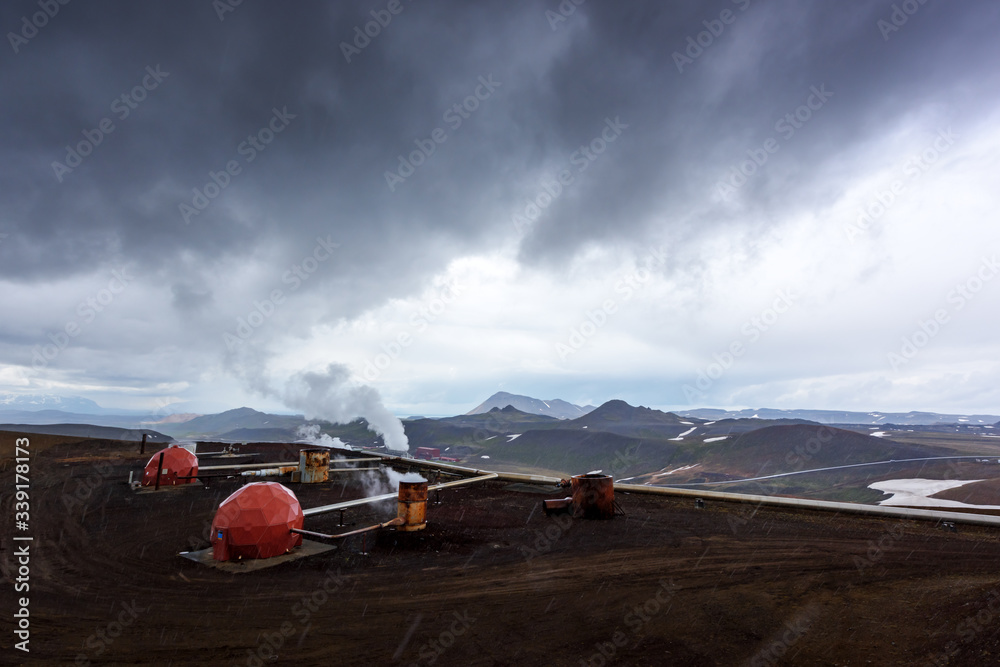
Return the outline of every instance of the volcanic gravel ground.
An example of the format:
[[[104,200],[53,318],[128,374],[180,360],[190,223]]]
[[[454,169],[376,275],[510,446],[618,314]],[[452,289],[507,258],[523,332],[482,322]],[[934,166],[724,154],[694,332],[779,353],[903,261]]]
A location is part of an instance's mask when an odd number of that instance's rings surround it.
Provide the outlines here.
[[[603,522],[544,516],[540,495],[507,489],[508,484],[495,481],[441,491],[441,504],[428,504],[428,529],[415,533],[383,532],[344,539],[337,550],[250,573],[229,574],[182,559],[178,552],[208,547],[208,528],[218,504],[242,483],[233,480],[139,495],[127,489],[128,472],[145,465],[134,444],[91,441],[54,445],[32,460],[31,654],[12,649],[11,612],[4,611],[3,657],[30,664],[567,665],[858,665],[994,665],[1000,658],[1000,607],[997,571],[1000,545],[996,529],[962,526],[954,534],[927,522],[867,518],[713,502],[698,510],[690,499],[617,494],[627,516]],[[305,508],[365,495],[360,485],[339,478],[325,485],[290,485]],[[348,510],[345,520],[359,528],[394,516],[392,502]],[[4,610],[15,610],[9,519],[4,518]],[[338,526],[339,512],[306,519],[306,529],[334,533],[353,529]],[[13,472],[8,458],[1,475],[4,517],[13,517]],[[4,433],[4,453],[12,450],[13,435]]]

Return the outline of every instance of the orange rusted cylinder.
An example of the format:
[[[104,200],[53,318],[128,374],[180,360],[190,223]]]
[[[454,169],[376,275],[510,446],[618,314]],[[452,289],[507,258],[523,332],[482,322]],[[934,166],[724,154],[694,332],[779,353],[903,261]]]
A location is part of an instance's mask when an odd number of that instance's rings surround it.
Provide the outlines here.
[[[403,524],[396,529],[402,531],[415,531],[424,529],[426,525],[426,510],[428,491],[428,481],[415,481],[411,482],[401,481],[399,486],[398,497],[398,509],[397,518],[403,519]]]
[[[571,485],[575,517],[589,519],[611,519],[615,516],[613,476],[598,474],[584,474],[572,477]]]
[[[301,483],[319,483],[328,481],[330,457],[330,451],[327,449],[305,449],[300,451],[299,471]]]

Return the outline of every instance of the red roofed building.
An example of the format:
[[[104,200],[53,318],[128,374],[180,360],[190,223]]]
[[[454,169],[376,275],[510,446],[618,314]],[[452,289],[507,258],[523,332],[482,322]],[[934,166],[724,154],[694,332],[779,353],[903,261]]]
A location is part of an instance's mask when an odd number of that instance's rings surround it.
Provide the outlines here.
[[[289,532],[291,528],[302,529],[304,517],[299,501],[292,491],[280,484],[272,482],[250,483],[236,491],[221,503],[212,524],[213,558],[218,561],[236,560],[242,558],[268,558],[284,554],[303,543],[301,534]]]
[[[196,481],[193,477],[198,473],[198,460],[196,456],[185,448],[176,445],[173,445],[154,454],[144,468],[142,486],[155,486],[156,482],[158,462],[162,453],[163,461],[159,482],[159,486],[171,486],[192,483]],[[179,477],[191,477],[193,479],[179,479]]]

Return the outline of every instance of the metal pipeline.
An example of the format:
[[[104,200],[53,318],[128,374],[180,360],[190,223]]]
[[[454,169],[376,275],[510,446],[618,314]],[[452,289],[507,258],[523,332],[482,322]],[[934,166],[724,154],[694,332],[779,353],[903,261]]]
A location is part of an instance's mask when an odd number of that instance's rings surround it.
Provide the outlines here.
[[[446,471],[452,471],[459,474],[479,476],[489,474],[496,475],[496,478],[505,481],[545,484],[557,484],[561,482],[561,478],[538,475],[491,471],[420,459],[414,459],[402,457],[396,455],[380,454],[376,452],[370,452],[385,463],[397,463],[402,465]]]
[[[401,526],[405,521],[401,518],[395,518],[386,522],[348,532],[335,535],[325,534],[301,529],[291,528],[290,532],[296,533],[321,539],[340,539],[359,534],[392,526]]]
[[[260,463],[238,464],[221,465],[211,466],[199,467],[200,470],[214,470],[233,469],[256,468],[261,468],[267,466],[279,466],[284,462],[275,462],[273,463]],[[329,464],[363,462],[378,461],[382,461],[383,458],[374,458],[343,459],[331,460]]]
[[[948,521],[972,525],[1000,526],[1000,516],[981,515],[956,512],[877,506],[852,503],[730,493],[700,490],[615,483],[614,487],[617,491],[636,493],[710,499],[728,502],[750,503],[765,506],[787,507],[859,514],[873,516],[905,518],[921,520]],[[387,463],[397,463],[410,466],[453,471],[468,474],[483,475],[489,471],[431,461],[413,459],[370,452]],[[546,476],[496,472],[492,473],[497,479],[508,481],[548,484],[558,484],[563,480]]]
[[[393,493],[353,500],[329,505],[306,509],[303,510],[303,516],[313,516],[341,509],[392,499],[398,499],[398,492]],[[478,482],[499,478],[498,473],[487,473],[477,477],[464,479],[432,486],[428,487],[428,491],[433,491]]]
[[[160,481],[164,458],[164,451],[159,454],[157,471],[155,483],[155,490],[159,490],[160,485]]]
[[[1000,516],[979,515],[938,510],[928,510],[868,505],[852,503],[781,497],[694,490],[626,484],[615,484],[615,490],[625,492],[709,499],[730,502],[751,503],[756,505],[839,512],[884,517],[891,517],[923,520],[946,521],[973,525],[1000,526]]]
[[[278,468],[271,468],[240,472],[240,476],[254,477],[279,476],[287,474],[298,469],[298,466],[283,466]]]

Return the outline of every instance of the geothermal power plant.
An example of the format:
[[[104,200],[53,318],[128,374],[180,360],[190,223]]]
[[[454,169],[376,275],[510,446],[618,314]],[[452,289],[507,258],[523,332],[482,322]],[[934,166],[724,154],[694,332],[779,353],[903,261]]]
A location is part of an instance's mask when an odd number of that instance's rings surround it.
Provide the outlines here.
[[[615,483],[613,477],[594,470],[565,479],[479,470],[427,459],[378,454],[358,456],[358,452],[314,447],[299,449],[297,462],[218,463],[226,459],[244,459],[231,448],[201,455],[214,465],[202,466],[192,446],[171,445],[152,454],[141,474],[141,481],[129,480],[134,491],[169,493],[224,479],[244,484],[220,503],[211,524],[211,547],[197,552],[183,552],[184,557],[209,565],[254,561],[286,562],[282,559],[311,556],[335,547],[344,538],[382,531],[410,534],[424,530],[434,519],[434,509],[443,490],[495,480],[534,486],[542,494],[554,496],[540,500],[539,510],[547,517],[566,515],[575,519],[604,521],[627,515],[615,493],[648,494],[690,498],[692,511],[706,508],[706,502],[738,503],[839,513],[935,521],[951,526],[957,523],[1000,526],[1000,517],[943,511],[716,492]],[[361,475],[395,481],[394,491],[304,508],[295,489],[343,486],[347,477]],[[344,525],[345,512],[366,505],[381,503],[392,507],[378,523],[335,533],[310,529],[306,520],[339,511],[339,527]],[[453,481],[431,483],[422,475],[459,477]],[[327,546],[303,550],[304,540]],[[433,493],[437,501],[428,501]]]
[[[925,657],[943,655],[971,617],[982,629],[971,660],[940,659],[938,664],[974,664],[992,648],[994,564],[1000,556],[1000,513],[943,511],[622,483],[606,471],[585,468],[552,474],[523,474],[486,459],[467,464],[374,451],[285,442],[158,444],[146,451],[135,441],[52,442],[30,435],[36,454],[38,525],[31,553],[32,590],[52,604],[29,610],[42,638],[63,632],[67,642],[38,645],[44,664],[320,664],[333,661],[410,665],[541,664],[866,664],[932,664]]]
[[[292,554],[303,544],[303,537],[326,542],[334,542],[350,536],[386,529],[402,533],[411,533],[425,529],[433,514],[428,512],[429,495],[443,490],[501,478],[510,481],[543,485],[551,488],[553,495],[569,488],[570,496],[542,500],[541,507],[546,515],[565,514],[582,519],[608,520],[625,513],[616,501],[613,477],[596,472],[581,474],[566,480],[530,475],[488,472],[424,460],[381,455],[358,457],[324,448],[300,449],[297,464],[275,462],[216,464],[203,467],[190,446],[170,445],[152,455],[141,473],[141,481],[130,481],[133,490],[143,492],[167,492],[178,487],[207,484],[219,479],[236,479],[248,482],[220,503],[211,526],[211,547],[200,553],[182,555],[206,563],[208,551],[215,562],[271,559]],[[394,473],[399,478],[397,491],[304,509],[293,489],[298,486],[328,484],[335,477],[381,472],[404,468],[406,474]],[[305,529],[306,518],[339,511],[341,515],[351,507],[395,501],[395,516],[367,527],[331,534]],[[453,481],[431,484],[415,469],[423,469],[462,477]],[[230,451],[207,454],[215,460],[240,457]],[[251,481],[257,478],[266,478],[279,481]]]

